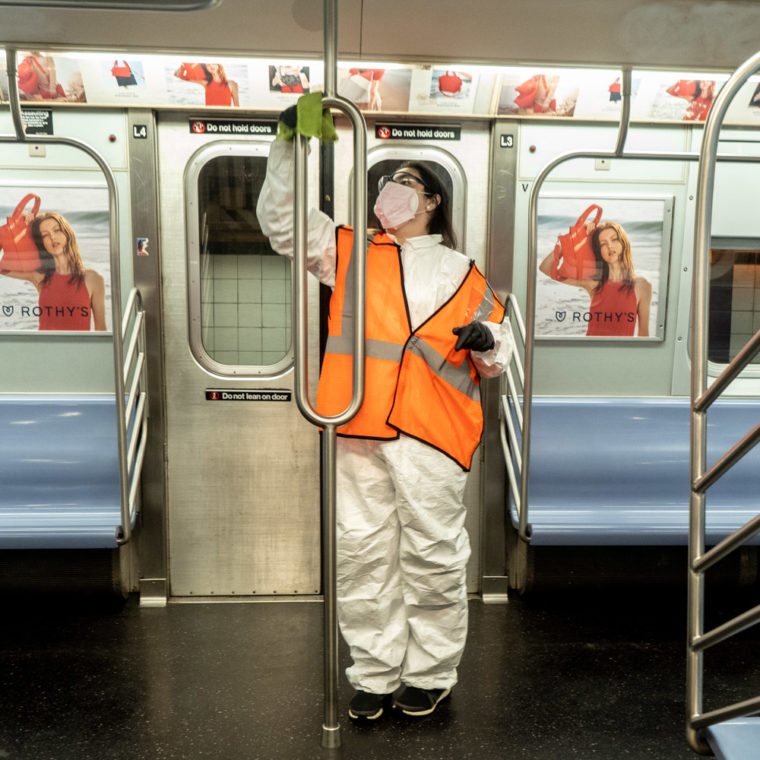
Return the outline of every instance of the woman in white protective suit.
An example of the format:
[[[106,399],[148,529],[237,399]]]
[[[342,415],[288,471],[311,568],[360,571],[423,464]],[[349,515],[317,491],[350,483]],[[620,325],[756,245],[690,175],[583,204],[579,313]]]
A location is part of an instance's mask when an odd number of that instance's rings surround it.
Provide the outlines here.
[[[429,715],[455,684],[467,633],[466,565],[470,554],[463,497],[467,473],[483,429],[478,380],[499,375],[509,360],[512,344],[503,308],[475,264],[453,249],[447,193],[439,179],[422,165],[408,162],[382,181],[374,212],[386,230],[375,235],[367,249],[366,397],[357,417],[337,431],[337,571],[339,624],[354,663],[345,672],[356,692],[348,708],[351,719],[378,719],[392,693],[392,705],[410,716]],[[352,284],[351,260],[352,229],[337,225],[324,213],[312,208],[308,225],[308,269],[332,290],[327,343],[317,398],[318,413],[333,415],[345,410],[352,392],[351,326]],[[280,138],[272,146],[256,212],[263,231],[278,254],[293,256],[293,146]],[[282,122],[295,126],[295,106],[281,115]]]

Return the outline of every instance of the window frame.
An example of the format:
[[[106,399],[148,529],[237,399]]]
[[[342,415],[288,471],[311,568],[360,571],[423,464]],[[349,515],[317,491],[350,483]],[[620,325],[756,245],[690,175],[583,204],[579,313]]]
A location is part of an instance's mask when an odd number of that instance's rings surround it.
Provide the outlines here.
[[[261,141],[217,141],[205,144],[192,155],[185,169],[183,184],[185,189],[186,255],[187,274],[186,291],[188,306],[188,336],[191,353],[200,366],[212,375],[222,378],[275,378],[289,371],[294,366],[294,347],[292,339],[288,350],[281,360],[273,364],[261,365],[224,364],[211,357],[204,346],[202,332],[201,277],[200,263],[202,246],[200,231],[200,206],[198,183],[201,171],[213,160],[225,157],[258,158],[268,159],[271,142]],[[292,294],[293,274],[292,262],[290,268],[290,285]]]

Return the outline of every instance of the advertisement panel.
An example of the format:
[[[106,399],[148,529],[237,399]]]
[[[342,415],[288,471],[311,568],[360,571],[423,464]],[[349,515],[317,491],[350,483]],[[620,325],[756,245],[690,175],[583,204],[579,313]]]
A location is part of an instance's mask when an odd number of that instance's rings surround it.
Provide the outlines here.
[[[90,185],[61,185],[41,183],[33,187],[6,184],[0,186],[0,242],[0,332],[107,332],[111,330],[111,289],[108,194],[106,188]]]
[[[673,196],[638,196],[620,197],[601,195],[541,196],[538,205],[538,263],[536,301],[536,338],[623,340],[663,340],[673,201]]]

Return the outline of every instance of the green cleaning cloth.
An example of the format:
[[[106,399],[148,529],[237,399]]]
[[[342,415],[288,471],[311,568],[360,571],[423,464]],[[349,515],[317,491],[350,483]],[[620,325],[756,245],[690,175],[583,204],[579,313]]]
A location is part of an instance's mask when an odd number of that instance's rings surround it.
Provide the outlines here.
[[[295,129],[279,121],[277,139],[291,140],[298,133],[307,137],[315,137],[324,142],[334,142],[338,139],[330,109],[322,109],[322,93],[318,91],[301,96],[297,102],[297,121]]]

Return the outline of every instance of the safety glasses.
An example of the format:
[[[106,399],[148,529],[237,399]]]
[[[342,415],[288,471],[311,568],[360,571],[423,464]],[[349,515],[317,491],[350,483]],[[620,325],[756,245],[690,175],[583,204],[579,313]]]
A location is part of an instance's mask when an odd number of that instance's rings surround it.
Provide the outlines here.
[[[381,176],[378,182],[378,191],[380,191],[390,182],[392,182],[416,189],[417,185],[425,189],[425,194],[430,195],[432,194],[422,180],[411,173],[401,170],[390,174]]]

